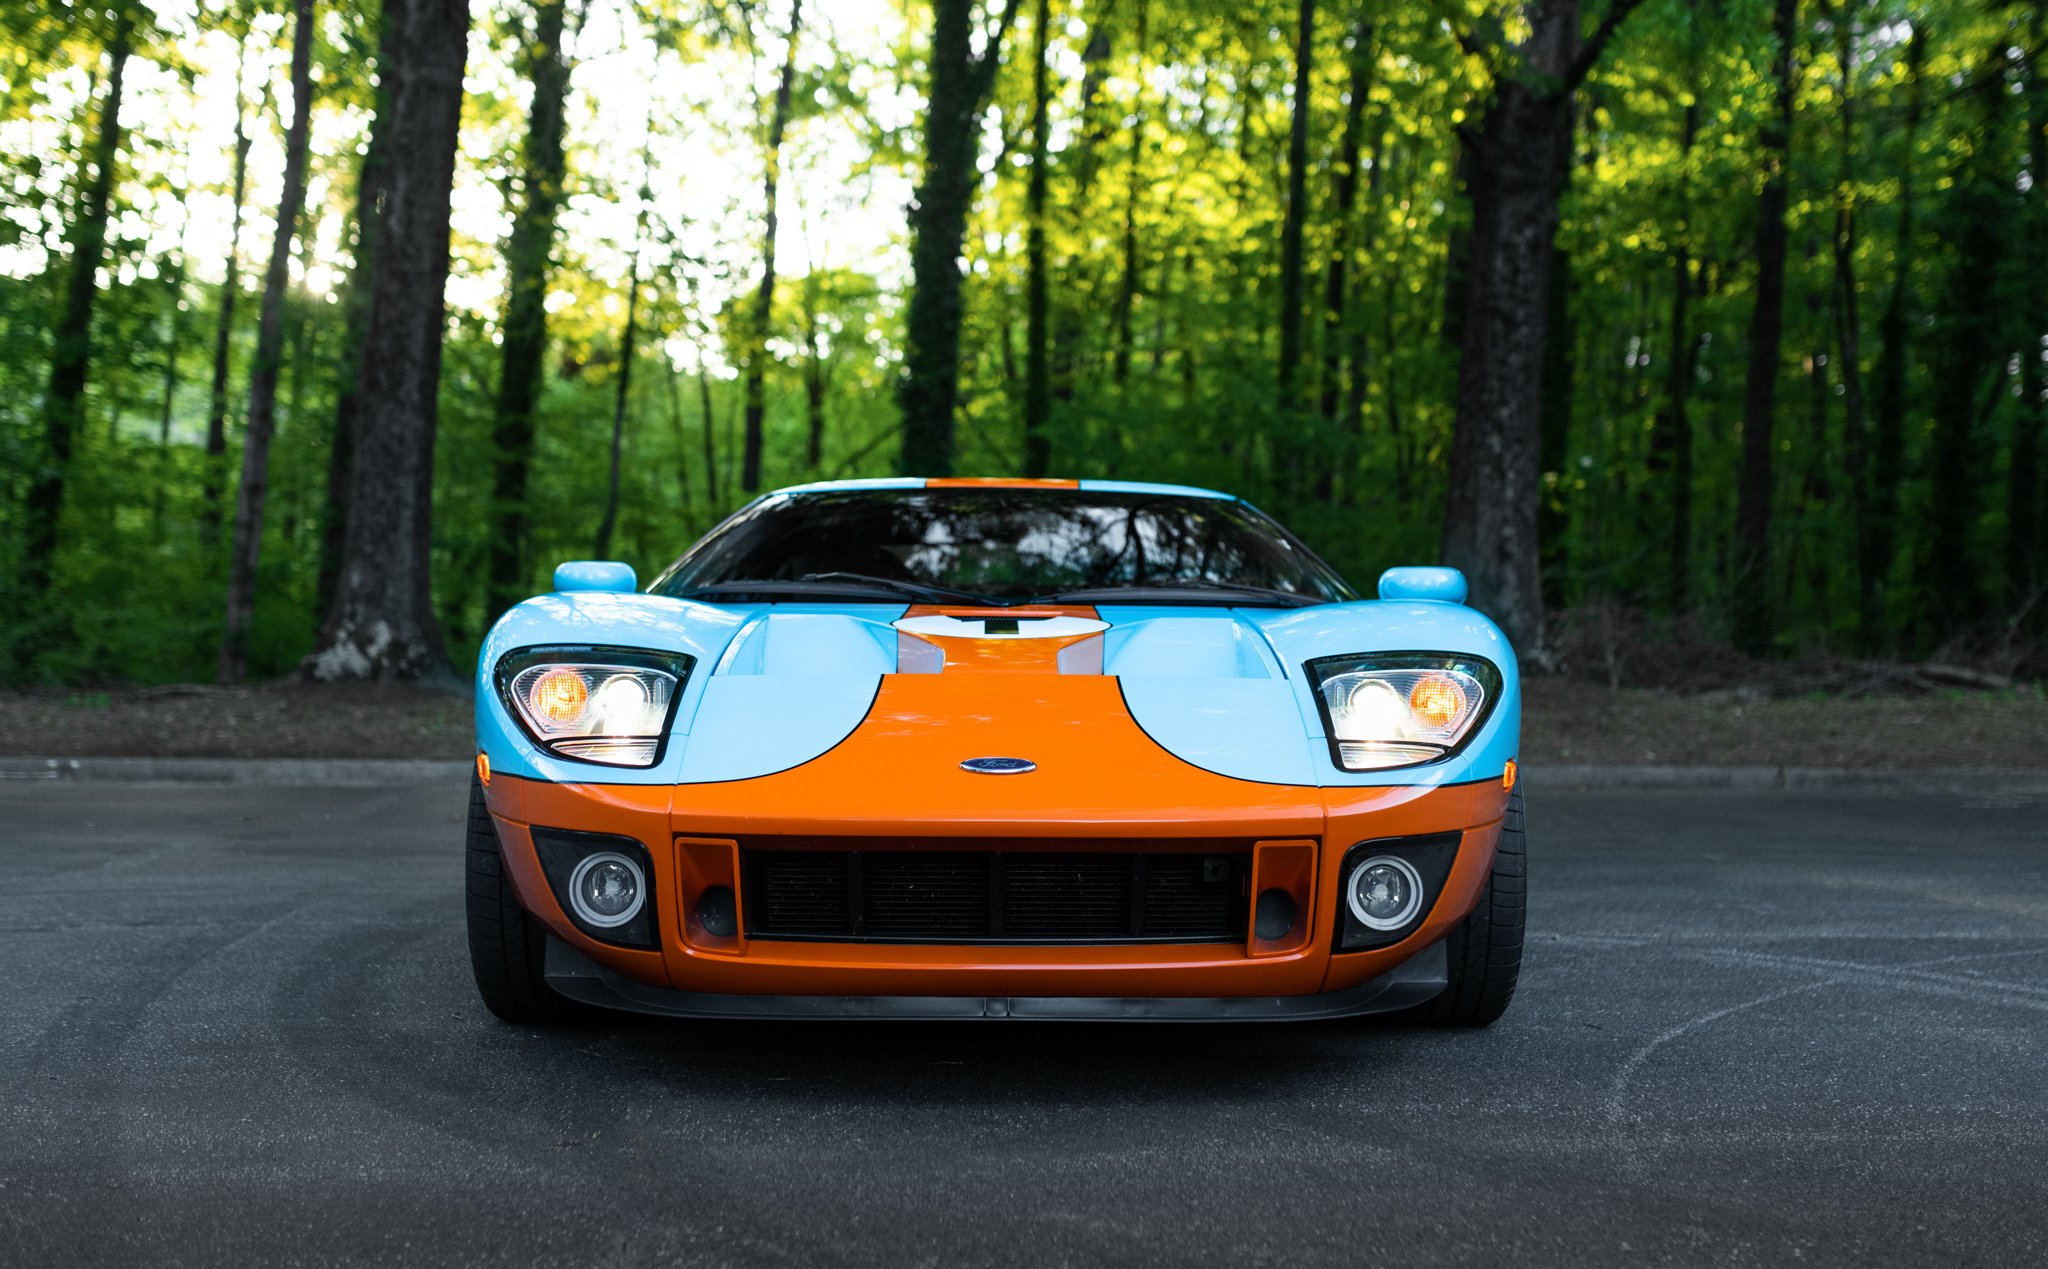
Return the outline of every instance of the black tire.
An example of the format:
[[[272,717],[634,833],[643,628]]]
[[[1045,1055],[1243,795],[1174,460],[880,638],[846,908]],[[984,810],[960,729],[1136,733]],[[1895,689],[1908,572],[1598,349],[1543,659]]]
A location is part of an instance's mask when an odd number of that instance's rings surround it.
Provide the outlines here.
[[[1526,844],[1522,791],[1518,788],[1511,794],[1487,884],[1474,910],[1444,941],[1448,965],[1448,987],[1437,998],[1404,1013],[1403,1020],[1422,1025],[1442,1027],[1485,1027],[1504,1014],[1517,986],[1524,944],[1526,896]]]
[[[466,896],[468,941],[475,982],[486,1007],[501,1020],[521,1025],[559,1022],[571,1016],[571,1003],[547,985],[543,975],[546,934],[544,928],[519,905],[514,888],[505,871],[501,847],[477,777],[472,774],[468,812],[466,851]]]

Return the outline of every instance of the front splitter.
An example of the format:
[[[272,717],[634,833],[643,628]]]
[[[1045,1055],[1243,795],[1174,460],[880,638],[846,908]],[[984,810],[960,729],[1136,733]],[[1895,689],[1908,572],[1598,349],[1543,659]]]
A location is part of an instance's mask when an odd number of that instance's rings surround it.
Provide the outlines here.
[[[647,986],[607,970],[552,935],[546,948],[545,977],[548,985],[565,997],[593,1006],[654,1015],[711,1019],[1072,1020],[1188,1022],[1314,1021],[1396,1011],[1427,1002],[1447,987],[1447,961],[1442,943],[1430,946],[1388,972],[1341,991],[1301,996],[1190,998],[743,995],[678,991]]]

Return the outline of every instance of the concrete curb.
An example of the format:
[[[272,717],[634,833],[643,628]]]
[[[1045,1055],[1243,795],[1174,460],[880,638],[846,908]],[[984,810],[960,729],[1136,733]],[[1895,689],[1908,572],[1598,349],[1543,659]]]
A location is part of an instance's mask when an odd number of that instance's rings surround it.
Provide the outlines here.
[[[1525,779],[1541,787],[1567,787],[1604,790],[1715,790],[1759,793],[1818,791],[1849,791],[1915,793],[1999,791],[2005,793],[2048,794],[2048,768],[1834,768],[1750,766],[1711,767],[1566,765],[1524,767]]]
[[[73,758],[51,759],[0,758],[0,781],[58,781],[88,783],[231,785],[317,787],[384,787],[429,784],[461,785],[472,764],[460,760],[320,759],[112,758]]]
[[[1860,791],[1883,793],[1982,792],[1990,788],[2006,794],[2048,794],[2048,768],[1819,768],[1752,766],[1702,767],[1654,766],[1525,765],[1523,778],[1540,788],[1574,788],[1596,790],[1689,790],[1747,792]],[[470,763],[452,760],[137,758],[0,758],[0,781],[58,781],[88,783],[230,785],[285,787],[385,787],[436,784],[454,786],[466,782]]]

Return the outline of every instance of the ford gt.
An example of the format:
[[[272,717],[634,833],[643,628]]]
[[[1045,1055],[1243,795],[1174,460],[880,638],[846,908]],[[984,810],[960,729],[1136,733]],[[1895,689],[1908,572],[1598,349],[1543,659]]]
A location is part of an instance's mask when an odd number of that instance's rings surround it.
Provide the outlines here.
[[[489,1011],[513,1023],[545,1023],[594,1006],[682,1017],[1280,1020],[1390,1013],[1427,1025],[1484,1026],[1508,1007],[1522,959],[1524,883],[1517,660],[1499,628],[1467,604],[1464,577],[1444,567],[1391,568],[1367,600],[1285,528],[1240,499],[1205,489],[1131,482],[904,478],[810,484],[764,495],[722,522],[644,587],[625,563],[574,560],[555,569],[552,592],[512,607],[487,635],[475,674],[477,749],[466,836],[468,939],[477,987]]]

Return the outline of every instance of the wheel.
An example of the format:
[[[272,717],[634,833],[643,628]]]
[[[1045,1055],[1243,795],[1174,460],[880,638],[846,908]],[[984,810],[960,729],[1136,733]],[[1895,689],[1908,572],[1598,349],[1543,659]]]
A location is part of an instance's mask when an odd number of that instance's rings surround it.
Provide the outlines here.
[[[1486,887],[1472,913],[1445,939],[1449,986],[1437,997],[1405,1013],[1404,1020],[1437,1027],[1484,1027],[1504,1014],[1517,986],[1524,941],[1526,890],[1526,844],[1522,791],[1518,788],[1511,794]]]
[[[501,847],[477,777],[471,777],[466,844],[466,896],[468,941],[475,982],[486,1007],[504,1022],[542,1025],[571,1017],[571,1003],[547,985],[543,975],[546,936],[544,928],[519,905],[514,887],[506,874]]]

